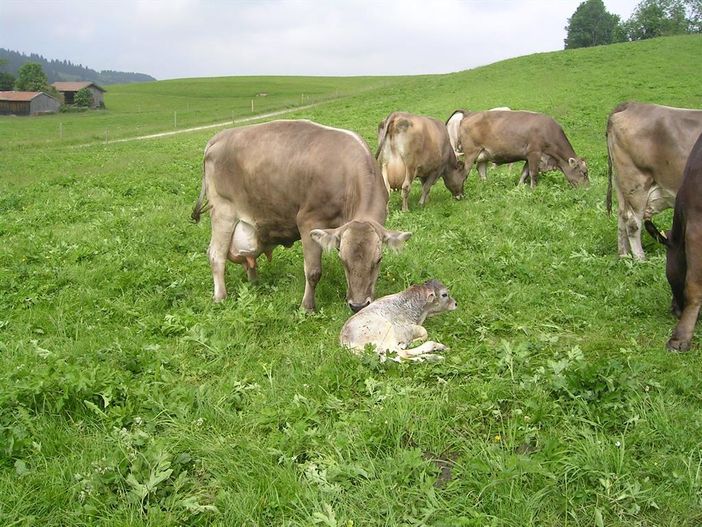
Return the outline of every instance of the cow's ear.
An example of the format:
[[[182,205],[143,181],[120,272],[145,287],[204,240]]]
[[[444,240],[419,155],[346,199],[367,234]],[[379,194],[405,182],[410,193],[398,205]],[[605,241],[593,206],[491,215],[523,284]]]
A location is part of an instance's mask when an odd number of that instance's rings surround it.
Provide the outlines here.
[[[427,302],[432,302],[435,300],[436,296],[436,294],[432,288],[427,288],[426,291],[426,298]]]
[[[405,242],[411,237],[412,233],[410,232],[395,231],[385,230],[384,235],[383,242],[387,244],[391,249],[396,250],[401,249]]]
[[[321,246],[323,250],[329,251],[334,250],[338,250],[340,245],[340,238],[337,229],[313,229],[310,233],[310,237]]]
[[[666,246],[666,247],[670,246],[670,242],[666,235],[655,226],[651,220],[645,220],[644,224],[646,229],[653,238],[660,243]]]
[[[568,159],[568,163],[570,167],[574,169],[575,168],[578,166],[578,162],[574,157],[573,159],[572,157]]]

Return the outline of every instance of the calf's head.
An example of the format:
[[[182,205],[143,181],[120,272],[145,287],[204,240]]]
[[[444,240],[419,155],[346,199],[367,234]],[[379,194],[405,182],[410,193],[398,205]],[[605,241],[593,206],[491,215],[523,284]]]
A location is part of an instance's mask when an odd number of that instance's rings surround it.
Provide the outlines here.
[[[463,198],[464,184],[466,177],[464,162],[462,161],[456,161],[455,165],[446,169],[444,176],[444,182],[447,188],[452,194],[454,198],[459,199]]]
[[[687,270],[687,264],[682,243],[674,238],[671,231],[664,233],[657,228],[650,219],[644,222],[646,229],[653,238],[666,247],[666,276],[670,285],[672,294],[671,310],[675,316],[679,318],[685,306],[684,294],[685,278]]]
[[[577,157],[573,158],[572,157],[568,159],[567,166],[564,167],[563,171],[568,181],[574,186],[589,186],[588,168],[585,159]]]
[[[389,231],[375,221],[359,221],[353,220],[336,229],[315,229],[310,232],[310,236],[325,250],[337,250],[344,267],[347,283],[347,302],[352,311],[357,312],[368,305],[373,300],[375,284],[379,273],[383,245],[387,244],[391,249],[399,249],[410,236],[410,232]]]
[[[447,311],[451,311],[457,309],[457,302],[451,297],[447,288],[443,283],[435,279],[424,282],[423,286],[425,293],[426,302],[424,310],[428,317]]]

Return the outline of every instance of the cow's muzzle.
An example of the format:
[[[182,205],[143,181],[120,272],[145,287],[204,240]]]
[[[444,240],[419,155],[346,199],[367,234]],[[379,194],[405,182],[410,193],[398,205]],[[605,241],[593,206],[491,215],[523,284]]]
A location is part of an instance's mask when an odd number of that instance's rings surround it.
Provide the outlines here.
[[[362,309],[366,307],[371,303],[371,299],[365,299],[367,300],[363,303],[357,304],[359,303],[348,302],[349,308],[355,313],[359,312]]]

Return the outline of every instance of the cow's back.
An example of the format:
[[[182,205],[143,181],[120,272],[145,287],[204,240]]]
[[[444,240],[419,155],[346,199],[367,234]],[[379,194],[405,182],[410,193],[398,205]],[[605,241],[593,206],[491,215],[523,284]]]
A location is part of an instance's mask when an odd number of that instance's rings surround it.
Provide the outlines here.
[[[461,140],[468,140],[476,146],[487,150],[497,160],[508,161],[522,159],[527,153],[531,149],[546,149],[551,146],[564,144],[570,152],[572,148],[561,128],[556,121],[544,114],[526,111],[490,110],[481,112],[474,112],[465,117],[461,124]]]
[[[648,186],[654,182],[673,193],[677,192],[681,183],[685,163],[695,141],[702,131],[702,110],[683,109],[644,103],[626,102],[617,106],[609,116],[607,128],[608,146],[618,177],[627,176],[618,172],[634,171],[650,178]]]
[[[357,214],[383,224],[386,216],[387,193],[369,149],[363,140],[352,132],[328,127],[307,121],[276,121],[259,125],[226,130],[216,135],[208,144],[205,155],[205,166],[209,200],[213,207],[222,206],[231,207],[237,217],[255,225],[262,239],[273,241],[290,241],[298,239],[296,225],[300,215],[320,216],[320,225],[335,228]]]

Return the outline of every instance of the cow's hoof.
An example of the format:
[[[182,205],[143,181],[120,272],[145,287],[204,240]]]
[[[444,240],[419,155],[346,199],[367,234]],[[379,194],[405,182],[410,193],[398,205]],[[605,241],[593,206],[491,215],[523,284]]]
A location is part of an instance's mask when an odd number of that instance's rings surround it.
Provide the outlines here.
[[[667,344],[667,349],[671,352],[677,353],[681,353],[689,351],[690,347],[690,341],[685,341],[674,338],[671,338]]]
[[[220,303],[224,301],[227,297],[226,293],[225,295],[217,296],[213,296],[213,302],[216,303]]]

